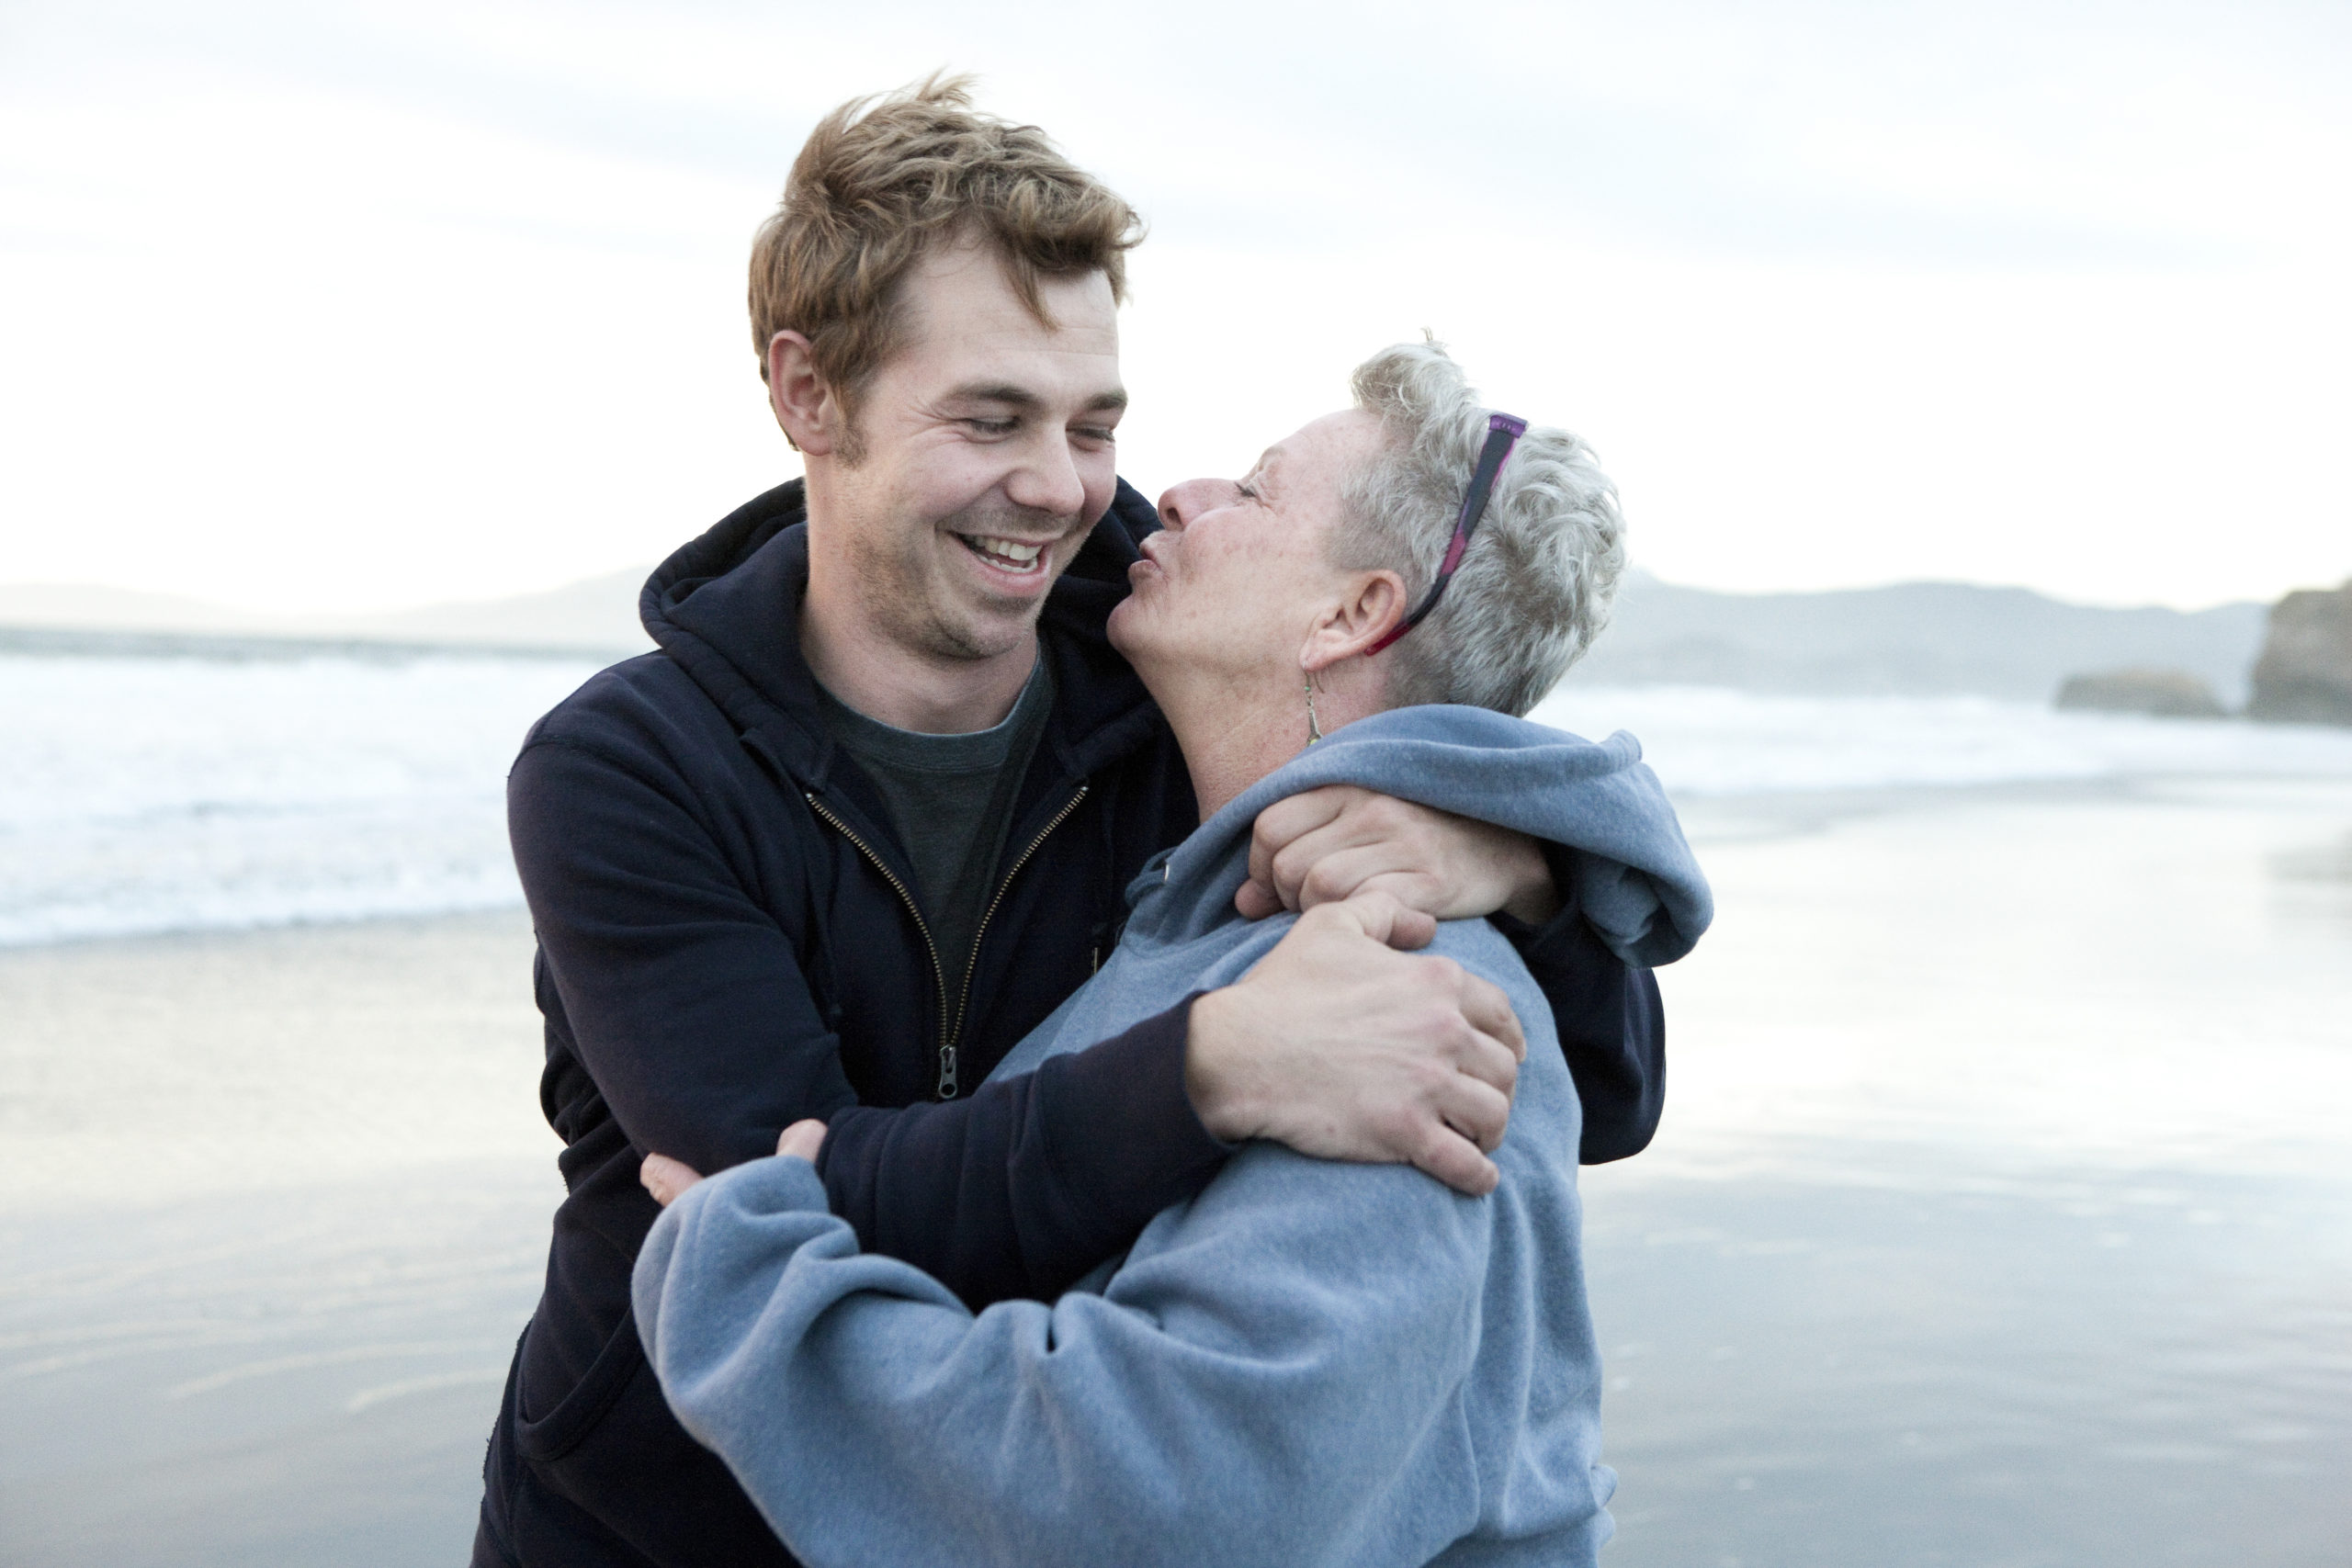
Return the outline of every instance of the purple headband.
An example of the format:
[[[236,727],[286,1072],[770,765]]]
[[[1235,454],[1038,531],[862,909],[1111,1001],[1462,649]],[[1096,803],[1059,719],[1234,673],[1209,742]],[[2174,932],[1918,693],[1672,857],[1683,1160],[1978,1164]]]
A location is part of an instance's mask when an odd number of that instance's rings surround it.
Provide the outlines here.
[[[1527,427],[1525,421],[1505,413],[1494,413],[1438,575],[1420,604],[1366,651],[1366,658],[1380,652],[1414,628],[1434,610],[1456,571],[1487,505],[1498,470]]]

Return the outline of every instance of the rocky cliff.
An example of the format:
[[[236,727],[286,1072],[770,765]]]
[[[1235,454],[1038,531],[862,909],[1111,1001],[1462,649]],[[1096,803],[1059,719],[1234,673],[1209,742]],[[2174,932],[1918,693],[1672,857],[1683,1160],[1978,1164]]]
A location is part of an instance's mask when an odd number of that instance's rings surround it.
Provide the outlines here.
[[[2253,671],[2251,697],[2246,711],[2249,717],[2278,722],[2313,722],[2352,726],[2352,580],[2334,591],[2310,590],[2290,592],[2270,611],[2266,644]]]

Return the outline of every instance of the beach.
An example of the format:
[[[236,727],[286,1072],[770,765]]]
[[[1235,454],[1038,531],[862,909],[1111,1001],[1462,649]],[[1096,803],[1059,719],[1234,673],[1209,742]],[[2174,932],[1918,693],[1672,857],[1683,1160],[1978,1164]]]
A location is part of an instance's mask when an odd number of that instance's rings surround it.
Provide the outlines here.
[[[1720,924],[1690,961],[1661,974],[1670,1028],[1668,1113],[1654,1147],[1633,1161],[1586,1172],[1589,1256],[1609,1379],[1604,1425],[1621,1533],[1604,1562],[1746,1568],[1772,1564],[2341,1564],[2352,1535],[2352,785],[2207,779],[1758,800],[1685,811],[1721,898]]]
[[[1634,693],[1576,723],[1641,729],[1719,894],[1719,923],[1692,957],[1661,973],[1669,1035],[1667,1120],[1647,1153],[1584,1173],[1591,1289],[1607,1367],[1606,1456],[1623,1475],[1609,1564],[2337,1565],[2352,1528],[2352,737],[2225,727],[2060,727],[1979,713],[2002,745],[1939,769],[1807,758],[1816,775],[1789,780],[1791,711]],[[264,923],[0,946],[0,1549],[9,1564],[431,1563],[466,1551],[497,1385],[543,1269],[556,1142],[538,1115],[528,921],[514,905],[287,925],[315,885],[362,889],[350,861],[273,862]],[[494,831],[495,775],[438,793],[467,845]],[[60,922],[62,872],[23,895],[19,928]],[[1964,731],[1962,708],[1884,716],[1924,734]],[[470,859],[447,879],[450,899],[502,897]],[[503,746],[527,722],[537,677],[516,684]]]
[[[539,1291],[549,1213],[560,1195],[551,1134],[536,1107],[539,1029],[529,994],[530,931],[519,909],[412,919],[136,938],[0,951],[0,1559],[13,1564],[407,1564],[463,1561],[480,1494],[480,1460],[509,1353]]]

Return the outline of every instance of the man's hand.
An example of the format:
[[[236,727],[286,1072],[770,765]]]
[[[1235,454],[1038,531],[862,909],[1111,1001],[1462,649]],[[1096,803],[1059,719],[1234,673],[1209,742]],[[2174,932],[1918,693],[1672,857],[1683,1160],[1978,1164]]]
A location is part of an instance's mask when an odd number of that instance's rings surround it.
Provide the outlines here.
[[[1236,906],[1246,918],[1261,919],[1283,909],[1305,910],[1370,890],[1387,893],[1407,907],[1441,919],[1482,917],[1502,910],[1539,925],[1558,912],[1560,899],[1539,843],[1524,835],[1350,785],[1331,785],[1287,797],[1261,813],[1254,827],[1248,881],[1236,897]]]
[[[640,1182],[664,1209],[693,1186],[704,1179],[702,1175],[682,1162],[655,1152],[641,1161]],[[827,1130],[825,1122],[807,1118],[786,1128],[779,1138],[777,1156],[798,1157],[814,1163],[822,1146]]]
[[[1502,990],[1447,959],[1391,951],[1425,944],[1434,935],[1435,920],[1377,890],[1311,908],[1241,982],[1201,997],[1190,1010],[1186,1089],[1207,1131],[1227,1142],[1265,1137],[1319,1158],[1408,1163],[1471,1196],[1492,1191],[1499,1173],[1486,1155],[1501,1142],[1526,1043]]]

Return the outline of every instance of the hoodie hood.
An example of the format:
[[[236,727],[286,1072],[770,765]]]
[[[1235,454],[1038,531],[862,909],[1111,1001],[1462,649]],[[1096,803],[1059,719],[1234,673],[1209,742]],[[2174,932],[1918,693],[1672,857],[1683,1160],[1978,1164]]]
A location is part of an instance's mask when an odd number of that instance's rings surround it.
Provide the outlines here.
[[[1689,953],[1713,919],[1713,897],[1657,777],[1642,761],[1638,741],[1622,730],[1601,743],[1489,710],[1454,705],[1389,709],[1336,730],[1237,796],[1133,885],[1130,940],[1170,942],[1192,940],[1232,919],[1232,897],[1245,879],[1251,830],[1259,812],[1282,798],[1328,784],[1352,784],[1510,829],[1577,851],[1572,888],[1565,888],[1606,945],[1624,961],[1655,968]]]

